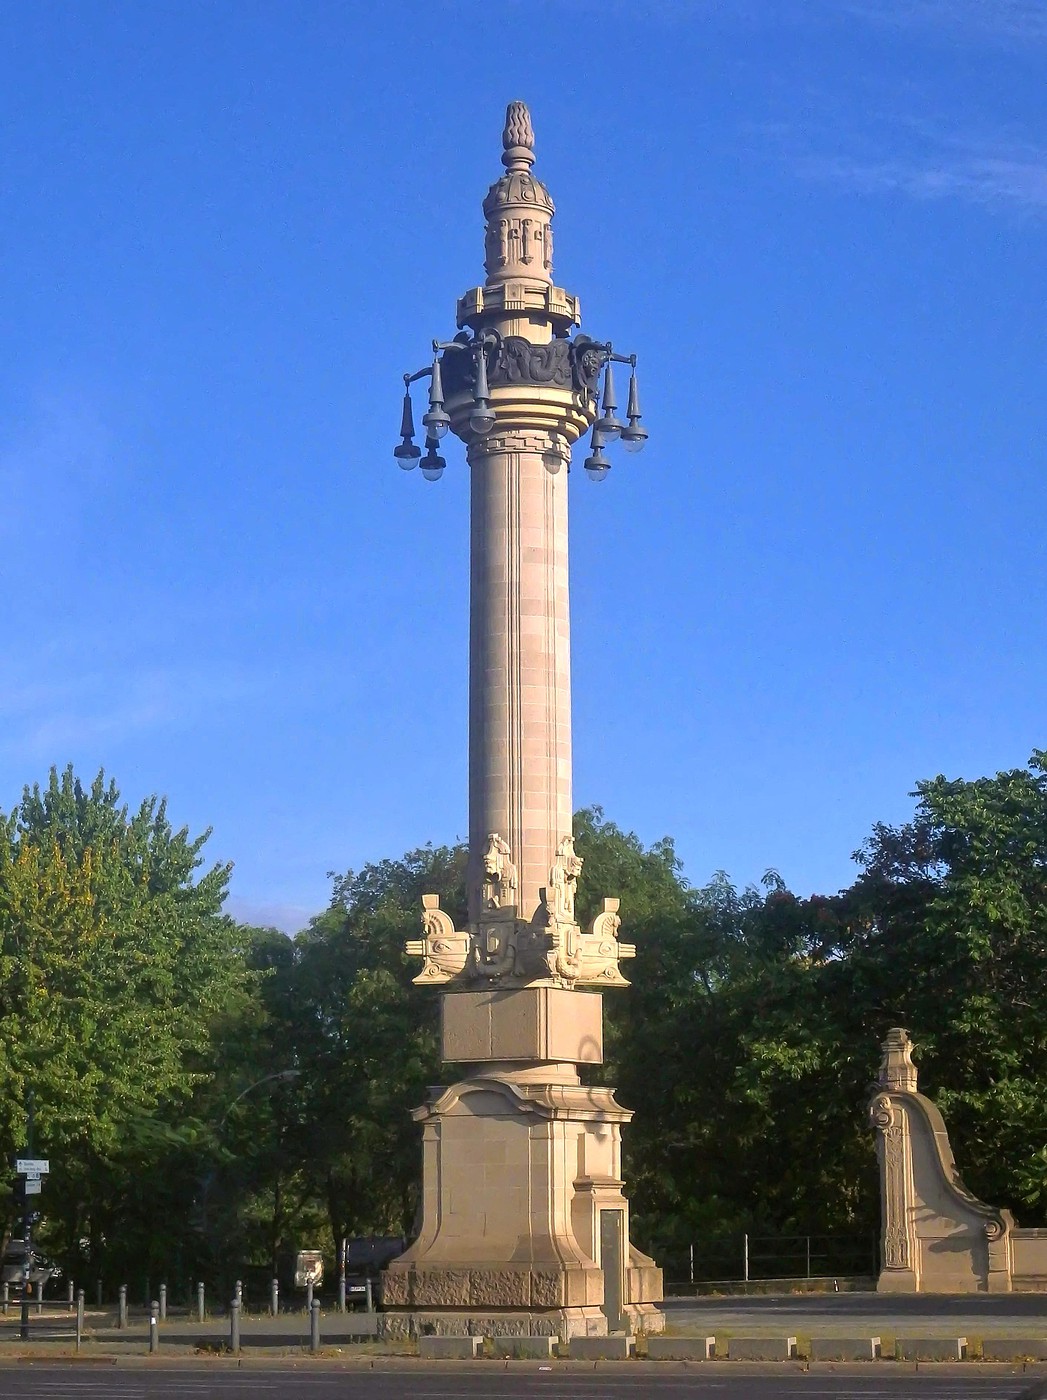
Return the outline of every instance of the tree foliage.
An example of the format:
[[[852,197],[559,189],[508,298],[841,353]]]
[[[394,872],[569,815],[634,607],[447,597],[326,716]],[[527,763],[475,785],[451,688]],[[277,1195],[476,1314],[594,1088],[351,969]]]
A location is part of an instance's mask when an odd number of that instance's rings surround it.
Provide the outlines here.
[[[86,788],[69,770],[26,792],[0,829],[0,1134],[9,1152],[24,1145],[26,1089],[36,1091],[39,1150],[53,1159],[43,1226],[49,1244],[79,1277],[88,1270],[236,1277],[282,1267],[293,1248],[320,1245],[331,1255],[341,1236],[409,1231],[418,1205],[421,1142],[410,1113],[445,1073],[437,1052],[438,997],[411,982],[418,968],[402,949],[416,935],[422,893],[433,891],[460,925],[464,920],[464,848],[429,847],[332,877],[331,905],[296,936],[237,926],[220,913],[229,869],[201,865],[205,839],[171,828],[164,803],[152,797],[131,811],[102,775]],[[975,1191],[1029,1219],[1047,1193],[1047,757],[1037,752],[1027,767],[968,782],[939,777],[918,785],[913,820],[899,827],[877,825],[858,853],[854,884],[835,895],[796,898],[772,870],[758,888],[738,889],[721,873],[699,889],[688,885],[669,837],[648,847],[593,808],[576,816],[577,850],[585,857],[578,912],[587,921],[605,895],[621,898],[625,937],[638,945],[629,989],[605,996],[607,1063],[597,1072],[637,1114],[624,1139],[635,1237],[665,1257],[724,1230],[873,1233],[877,1222],[876,1166],[863,1111],[885,1029],[907,1025],[917,1043],[921,1085],[945,1111],[962,1171]]]
[[[37,1150],[55,1159],[48,1190],[48,1210],[64,1217],[64,1250],[78,1248],[82,1236],[96,1261],[117,1216],[123,1213],[129,1177],[178,1143],[178,1115],[209,1071],[212,1022],[234,994],[242,974],[236,926],[220,914],[229,868],[218,865],[198,876],[206,834],[194,839],[169,824],[165,803],[150,797],[132,814],[102,774],[87,788],[69,770],[51,773],[46,787],[27,789],[0,829],[0,1134],[8,1154],[25,1145],[27,1094],[32,1089],[36,1106]]]

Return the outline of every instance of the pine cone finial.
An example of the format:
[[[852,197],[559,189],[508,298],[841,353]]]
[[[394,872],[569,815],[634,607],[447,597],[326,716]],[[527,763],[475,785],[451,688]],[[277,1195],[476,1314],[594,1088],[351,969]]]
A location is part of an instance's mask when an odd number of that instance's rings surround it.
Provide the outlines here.
[[[534,137],[530,114],[526,104],[521,101],[513,101],[507,105],[505,125],[502,136],[503,146],[503,163],[509,168],[526,168],[534,162]]]

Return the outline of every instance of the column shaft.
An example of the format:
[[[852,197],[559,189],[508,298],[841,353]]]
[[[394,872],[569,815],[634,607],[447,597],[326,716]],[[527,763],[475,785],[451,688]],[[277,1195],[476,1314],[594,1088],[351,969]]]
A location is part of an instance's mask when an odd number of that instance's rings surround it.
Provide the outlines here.
[[[572,831],[567,474],[550,474],[541,458],[550,440],[537,433],[503,433],[471,448],[470,783],[470,919],[478,920],[482,855],[491,832],[507,841],[517,870],[518,916],[529,920],[538,906],[559,842]]]

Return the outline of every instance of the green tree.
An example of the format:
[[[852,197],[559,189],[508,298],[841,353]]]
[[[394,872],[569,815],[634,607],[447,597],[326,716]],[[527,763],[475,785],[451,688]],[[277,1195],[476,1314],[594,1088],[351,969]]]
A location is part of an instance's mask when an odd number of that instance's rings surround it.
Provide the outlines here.
[[[303,1229],[305,1202],[323,1207],[324,1239],[317,1239],[318,1218],[312,1217],[313,1242],[333,1251],[342,1236],[403,1232],[411,1228],[420,1190],[420,1137],[410,1114],[444,1073],[437,1054],[438,998],[410,980],[420,969],[404,952],[405,941],[418,935],[422,893],[436,892],[451,916],[464,923],[464,848],[428,847],[334,878],[331,906],[290,944],[291,958],[267,959],[255,948],[254,966],[266,961],[261,993],[267,1019],[265,1034],[302,1073],[294,1088],[295,1114],[284,1126],[283,1146],[289,1173],[282,1209],[292,1211]],[[277,1208],[273,1188],[265,1208]]]
[[[69,769],[51,772],[47,786],[28,788],[0,828],[0,1136],[8,1154],[25,1143],[25,1095],[32,1088],[36,1102],[37,1150],[51,1158],[52,1171],[42,1202],[45,1236],[71,1265],[85,1253],[92,1269],[130,1253],[140,1262],[162,1252],[177,1215],[167,1212],[164,1189],[171,1181],[156,1166],[166,1155],[185,1153],[190,1133],[178,1121],[197,1084],[210,1073],[211,1028],[242,980],[236,925],[221,915],[229,867],[220,864],[199,875],[207,832],[196,839],[170,825],[164,801],[149,797],[132,813],[102,773],[86,788]]]
[[[921,1084],[946,1114],[961,1170],[970,1187],[989,1200],[1025,1214],[1043,1200],[1043,1156],[1047,1146],[1047,908],[1047,755],[1037,750],[1026,767],[971,781],[938,778],[918,784],[914,821],[897,829],[878,825],[857,856],[863,872],[843,901],[850,937],[847,951],[849,990],[854,1003],[865,1008],[868,1033],[877,1035],[889,1025],[907,1025],[917,1044]]]

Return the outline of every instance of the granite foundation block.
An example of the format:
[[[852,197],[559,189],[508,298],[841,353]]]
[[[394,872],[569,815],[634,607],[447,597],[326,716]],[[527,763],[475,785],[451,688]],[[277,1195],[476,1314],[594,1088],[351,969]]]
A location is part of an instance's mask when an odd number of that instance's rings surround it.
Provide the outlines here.
[[[952,1337],[950,1338],[897,1338],[896,1343],[896,1355],[898,1360],[931,1362],[936,1361],[961,1361],[967,1359],[967,1337]]]
[[[650,1360],[685,1361],[703,1361],[713,1359],[715,1354],[715,1337],[711,1336],[702,1338],[688,1337],[650,1336],[647,1343],[647,1355]]]
[[[844,1362],[877,1360],[882,1358],[881,1337],[866,1337],[864,1338],[812,1338],[811,1342],[810,1357],[811,1361],[837,1361]]]
[[[496,1336],[490,1339],[494,1356],[509,1359],[531,1359],[546,1360],[555,1356],[555,1339],[550,1336],[529,1335],[525,1336]]]
[[[1047,1360],[1047,1338],[984,1338],[982,1346],[982,1358],[986,1360],[1012,1362],[1027,1360],[1039,1361]]]
[[[784,1361],[795,1359],[797,1355],[797,1341],[796,1337],[773,1338],[733,1337],[729,1340],[727,1346],[727,1357],[731,1360],[762,1361]]]
[[[419,1356],[423,1359],[444,1360],[474,1359],[481,1355],[483,1339],[478,1337],[424,1335],[418,1338]]]
[[[362,1312],[358,1313],[349,1312],[325,1325],[337,1332],[339,1336],[346,1336],[371,1338],[379,1336],[379,1314]]]
[[[635,1347],[635,1338],[624,1335],[574,1337],[569,1340],[569,1355],[571,1360],[627,1360],[633,1355]]]

